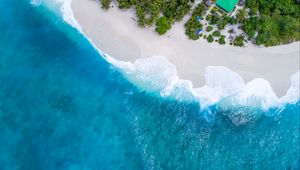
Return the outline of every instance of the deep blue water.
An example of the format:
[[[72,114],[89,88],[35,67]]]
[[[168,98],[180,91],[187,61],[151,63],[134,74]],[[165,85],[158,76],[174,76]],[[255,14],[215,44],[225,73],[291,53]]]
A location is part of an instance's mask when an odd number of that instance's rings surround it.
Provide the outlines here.
[[[281,110],[273,109],[271,114],[264,114],[261,110],[253,108],[239,108],[219,109],[218,105],[211,107],[214,117],[209,122],[197,102],[186,103],[164,98],[156,97],[137,88],[126,80],[115,68],[105,61],[86,39],[76,30],[64,22],[61,18],[42,6],[34,8],[27,1],[13,0],[0,0],[0,154],[0,169],[6,170],[77,169],[195,169],[299,169],[299,102],[292,105],[287,105]],[[255,119],[239,126],[234,125],[228,115],[242,112],[251,114],[256,113]]]

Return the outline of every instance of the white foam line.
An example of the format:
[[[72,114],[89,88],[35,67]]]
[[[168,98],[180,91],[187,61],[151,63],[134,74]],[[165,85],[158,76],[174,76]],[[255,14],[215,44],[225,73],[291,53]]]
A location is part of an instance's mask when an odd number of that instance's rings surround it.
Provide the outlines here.
[[[83,34],[85,34],[82,31],[81,27],[77,21],[74,16],[73,11],[71,7],[72,0],[56,0],[57,3],[61,3],[62,4],[60,8],[61,11],[63,15],[63,19],[69,24],[73,27],[75,28]]]
[[[103,52],[94,44],[92,40],[87,37],[82,30],[81,27],[75,18],[71,6],[72,0],[57,0],[57,2],[62,4],[60,9],[63,14],[63,19],[87,38],[93,46],[106,60],[117,68],[132,82],[141,88],[149,92],[156,92],[163,96],[169,96],[174,97],[179,100],[191,99],[191,95],[194,98],[199,99],[202,108],[216,103],[225,98],[229,98],[236,104],[247,106],[253,106],[260,107],[264,109],[268,109],[274,107],[280,107],[287,103],[295,103],[299,101],[300,94],[299,93],[299,71],[291,76],[291,85],[285,96],[279,99],[274,92],[269,82],[263,79],[254,79],[246,84],[239,74],[223,66],[209,66],[206,68],[205,77],[206,85],[199,88],[193,88],[193,83],[189,80],[184,80],[179,78],[177,74],[176,67],[168,61],[166,57],[160,56],[155,56],[144,59],[138,59],[133,63],[116,60]]]

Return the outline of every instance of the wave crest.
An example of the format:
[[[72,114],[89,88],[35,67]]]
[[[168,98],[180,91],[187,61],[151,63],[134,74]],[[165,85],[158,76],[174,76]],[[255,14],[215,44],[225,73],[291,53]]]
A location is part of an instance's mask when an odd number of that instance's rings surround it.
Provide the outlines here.
[[[240,75],[228,68],[221,66],[208,66],[205,70],[205,85],[198,88],[194,88],[192,82],[188,80],[183,80],[178,77],[176,67],[168,61],[166,57],[160,56],[155,56],[137,60],[133,63],[120,61],[114,59],[108,56],[106,56],[109,62],[116,66],[128,79],[130,81],[142,89],[146,91],[159,94],[164,97],[170,96],[180,100],[188,100],[195,99],[200,101],[202,108],[215,104],[225,98],[231,101],[232,105],[246,106],[250,106],[267,110],[270,108],[277,107],[286,103],[296,103],[299,99],[299,71],[292,76],[291,77],[291,86],[286,95],[279,99],[276,95],[268,81],[264,79],[258,78],[246,83],[244,81]]]
[[[63,17],[64,21],[68,23],[70,25],[75,28],[82,33],[81,28],[77,21],[74,17],[73,10],[72,12],[71,4],[72,0],[56,0],[56,2],[61,4],[60,10],[61,10]]]
[[[191,101],[199,101],[201,108],[204,109],[216,104],[220,103],[219,108],[224,110],[228,107],[245,108],[249,107],[254,108],[259,108],[265,111],[274,107],[280,107],[287,103],[296,103],[299,99],[299,71],[291,77],[291,86],[287,92],[286,95],[279,99],[276,95],[268,81],[263,79],[255,79],[247,83],[245,83],[241,76],[237,73],[228,68],[221,66],[208,66],[205,71],[205,85],[198,88],[194,88],[192,82],[189,80],[183,80],[178,77],[176,67],[168,61],[166,57],[160,56],[154,56],[137,60],[132,63],[117,60],[102,52],[93,43],[89,38],[87,38],[91,43],[109,63],[113,64],[130,81],[142,89],[149,92],[157,94],[164,97],[172,97],[178,100]],[[56,1],[62,4],[61,9],[64,20],[83,34],[80,26],[75,19],[71,7],[71,0],[58,0]],[[230,116],[233,118],[237,116]]]

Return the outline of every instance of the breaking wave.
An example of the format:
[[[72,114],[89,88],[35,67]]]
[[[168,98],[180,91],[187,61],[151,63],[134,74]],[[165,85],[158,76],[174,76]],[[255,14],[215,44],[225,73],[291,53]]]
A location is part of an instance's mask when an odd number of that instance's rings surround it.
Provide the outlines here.
[[[208,66],[205,70],[205,85],[198,88],[193,87],[193,83],[189,80],[180,79],[177,74],[176,67],[163,56],[154,56],[142,59],[139,59],[134,62],[126,62],[117,60],[104,53],[94,45],[92,41],[87,37],[85,36],[91,43],[108,62],[112,64],[131,82],[141,89],[153,94],[159,95],[163,97],[167,97],[174,98],[181,101],[199,101],[202,110],[218,104],[219,110],[229,107],[243,107],[258,108],[264,111],[274,108],[282,108],[286,104],[293,104],[299,102],[299,71],[290,77],[291,85],[284,97],[278,98],[268,81],[260,78],[258,78],[246,83],[239,74],[223,66]],[[56,1],[62,5],[60,9],[64,20],[83,34],[84,34],[80,26],[74,17],[71,7],[71,0],[58,0]]]
[[[291,86],[284,98],[278,98],[267,81],[259,78],[247,83],[239,75],[226,67],[212,66],[206,68],[205,76],[206,86],[194,88],[191,81],[179,79],[175,66],[164,57],[158,56],[138,60],[132,63],[119,61],[95,50],[84,36],[64,22],[61,5],[55,4],[56,0],[43,1],[37,9],[27,0],[0,1],[1,16],[0,21],[0,29],[3,36],[0,42],[0,144],[1,155],[0,160],[1,170],[22,169],[164,169],[244,169],[298,169],[299,165],[299,72],[291,77]],[[256,91],[259,84],[261,91]],[[99,53],[107,59],[100,58]],[[296,101],[296,104],[285,104]],[[68,14],[64,18],[70,18]]]
[[[299,99],[299,71],[291,76],[291,85],[286,95],[281,98],[277,97],[270,84],[267,80],[258,78],[246,83],[244,81],[240,75],[228,68],[221,66],[208,66],[205,70],[205,85],[198,88],[194,88],[192,82],[188,80],[183,80],[178,77],[175,66],[168,61],[164,56],[155,56],[143,59],[139,59],[134,62],[135,63],[118,61],[111,57],[106,56],[107,60],[118,68],[132,82],[144,90],[151,92],[158,93],[162,96],[169,96],[174,97],[179,100],[190,100],[194,98],[198,99],[203,107],[215,104],[216,103],[225,98],[229,98],[240,105],[243,105],[260,107],[266,110],[273,107],[279,106],[286,103],[296,103]]]

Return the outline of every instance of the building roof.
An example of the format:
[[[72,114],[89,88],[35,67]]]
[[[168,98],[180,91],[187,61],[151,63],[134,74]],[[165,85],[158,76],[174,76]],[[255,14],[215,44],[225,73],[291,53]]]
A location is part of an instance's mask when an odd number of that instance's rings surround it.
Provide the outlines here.
[[[217,0],[217,3],[216,1],[217,6],[218,6],[227,12],[231,12],[235,7],[239,0]]]

